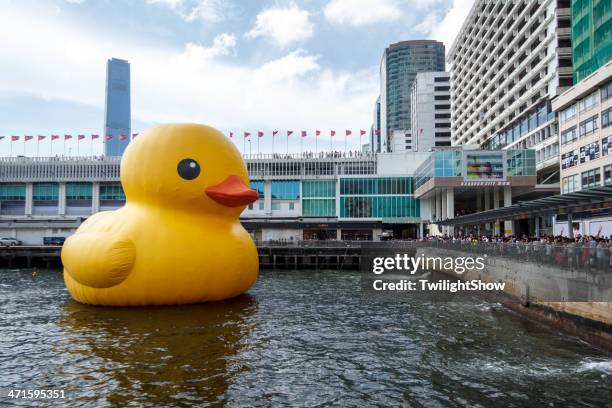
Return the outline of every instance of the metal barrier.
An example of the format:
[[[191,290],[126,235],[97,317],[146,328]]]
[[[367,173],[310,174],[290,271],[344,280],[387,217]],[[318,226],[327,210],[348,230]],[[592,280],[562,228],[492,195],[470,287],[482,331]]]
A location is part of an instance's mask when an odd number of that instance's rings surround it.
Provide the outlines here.
[[[471,253],[478,255],[484,255],[512,259],[518,262],[527,262],[551,265],[561,268],[574,270],[612,272],[612,248],[606,244],[595,246],[584,245],[579,243],[560,244],[535,242],[525,243],[513,243],[450,241],[425,241],[417,243],[417,246],[434,247]]]

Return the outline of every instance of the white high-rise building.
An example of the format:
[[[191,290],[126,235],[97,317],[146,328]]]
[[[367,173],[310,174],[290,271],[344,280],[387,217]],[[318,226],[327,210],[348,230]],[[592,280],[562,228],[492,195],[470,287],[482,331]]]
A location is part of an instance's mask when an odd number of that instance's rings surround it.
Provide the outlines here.
[[[446,72],[423,72],[417,74],[413,83],[411,94],[412,118],[411,122],[412,126],[412,141],[411,145],[412,151],[428,151],[435,147],[446,147],[451,146],[451,130],[450,91],[450,75]]]
[[[570,0],[522,0],[500,1],[476,0],[471,10],[447,56],[451,75],[452,145],[475,144],[494,149],[510,149],[535,148],[539,183],[557,183],[559,179],[559,146],[556,115],[551,108],[551,100],[572,86],[572,55],[570,35]]]

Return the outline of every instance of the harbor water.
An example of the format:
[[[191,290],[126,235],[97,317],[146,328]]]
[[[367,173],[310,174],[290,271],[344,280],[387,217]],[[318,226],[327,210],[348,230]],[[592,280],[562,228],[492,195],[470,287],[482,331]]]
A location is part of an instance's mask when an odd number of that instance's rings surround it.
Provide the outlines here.
[[[518,316],[491,302],[428,303],[417,299],[400,302],[381,302],[361,295],[359,272],[263,271],[249,294],[227,302],[175,307],[131,308],[90,307],[73,302],[65,289],[60,271],[5,270],[0,272],[0,405],[123,406],[280,406],[410,406],[455,407],[494,406],[603,407],[612,402],[612,356]],[[39,403],[5,398],[9,389],[64,389],[66,399]]]

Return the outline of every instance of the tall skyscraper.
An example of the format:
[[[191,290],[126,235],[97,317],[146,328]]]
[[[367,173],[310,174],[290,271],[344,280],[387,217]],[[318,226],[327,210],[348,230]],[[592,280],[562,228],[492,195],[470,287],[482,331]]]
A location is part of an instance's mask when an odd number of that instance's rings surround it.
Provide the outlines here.
[[[381,85],[380,83],[381,142],[380,151],[391,151],[396,146],[405,146],[405,141],[391,140],[394,135],[404,135],[408,138],[411,131],[411,92],[412,84],[418,72],[445,71],[445,63],[444,59],[445,51],[444,45],[440,42],[431,40],[413,40],[399,42],[391,45],[385,49],[381,62],[380,69]]]
[[[612,6],[609,0],[573,0],[571,4],[571,30],[574,72],[574,84],[578,83],[604,65],[612,58]]]
[[[570,27],[570,0],[542,0],[498,1],[476,0],[447,55],[451,76],[452,145],[474,144],[493,149],[523,149],[535,149],[539,183],[559,183],[559,145],[556,116],[551,107],[551,101],[572,86],[572,70]]]
[[[110,135],[112,138],[105,138],[105,147],[104,152],[106,156],[121,156],[128,144],[131,138],[131,113],[130,90],[130,66],[128,61],[113,58],[107,61],[106,80],[105,117],[105,135]]]

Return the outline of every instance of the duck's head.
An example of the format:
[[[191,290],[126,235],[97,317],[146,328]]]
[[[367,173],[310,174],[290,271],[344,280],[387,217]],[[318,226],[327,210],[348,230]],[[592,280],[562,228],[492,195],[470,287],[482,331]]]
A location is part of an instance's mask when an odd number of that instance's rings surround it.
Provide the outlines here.
[[[154,205],[160,205],[189,211],[204,212],[216,215],[238,216],[249,203],[256,201],[259,197],[257,192],[249,188],[249,181],[246,166],[238,150],[225,136],[215,129],[207,126],[195,124],[166,124],[151,128],[141,133],[128,145],[121,162],[120,177],[128,201]]]

